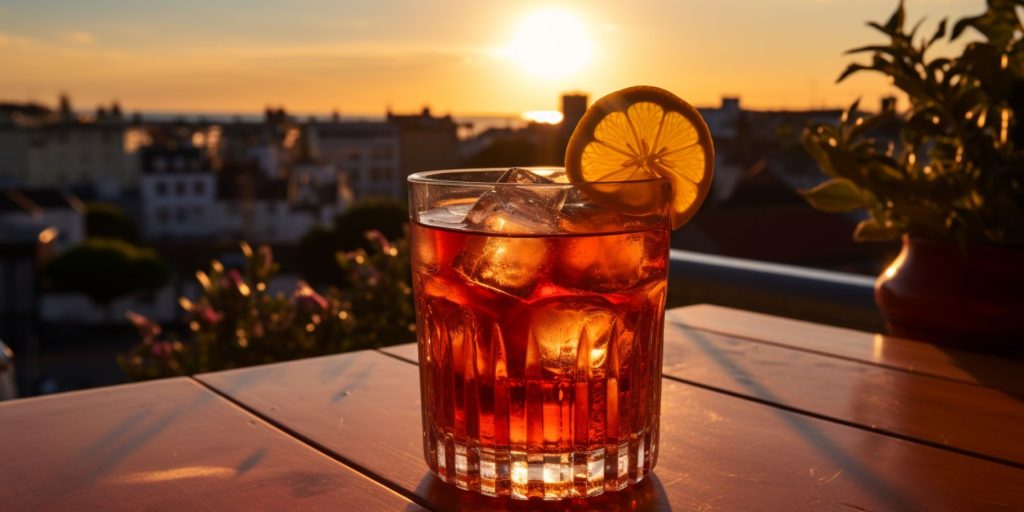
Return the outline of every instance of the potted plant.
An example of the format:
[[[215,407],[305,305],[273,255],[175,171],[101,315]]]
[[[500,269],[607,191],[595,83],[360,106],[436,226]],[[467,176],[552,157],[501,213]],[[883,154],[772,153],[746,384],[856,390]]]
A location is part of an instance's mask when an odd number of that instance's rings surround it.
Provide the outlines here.
[[[882,73],[904,94],[910,105],[902,114],[889,107],[874,115],[861,115],[855,102],[836,125],[812,124],[803,133],[803,144],[830,180],[802,193],[812,206],[825,211],[846,212],[864,209],[868,215],[853,232],[858,241],[902,238],[902,252],[876,281],[875,299],[894,334],[945,343],[1004,349],[1024,340],[1024,28],[1017,13],[1021,0],[989,0],[985,13],[956,21],[947,38],[955,49],[969,28],[975,40],[962,45],[959,55],[933,58],[928,50],[947,37],[947,21],[943,19],[929,38],[918,38],[919,23],[907,32],[902,1],[886,24],[868,23],[889,38],[888,43],[853,49],[848,53],[871,54],[870,64],[853,63],[840,75],[839,82],[854,73],[869,71]]]

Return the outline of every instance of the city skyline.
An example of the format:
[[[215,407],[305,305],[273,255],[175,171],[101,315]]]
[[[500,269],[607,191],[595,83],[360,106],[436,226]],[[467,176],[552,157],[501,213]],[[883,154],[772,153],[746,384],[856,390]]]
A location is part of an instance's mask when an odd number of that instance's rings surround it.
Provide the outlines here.
[[[844,106],[859,96],[870,106],[891,90],[879,76],[857,76],[837,86],[833,81],[853,58],[842,54],[846,49],[882,40],[880,35],[863,25],[866,20],[884,20],[895,6],[894,0],[783,0],[771,3],[742,0],[666,5],[648,0],[627,6],[606,2],[519,3],[514,5],[448,0],[444,6],[395,2],[331,2],[303,0],[292,7],[266,2],[222,1],[213,6],[191,0],[170,5],[144,5],[118,0],[81,4],[65,0],[20,5],[0,0],[0,68],[19,71],[0,75],[0,101],[38,101],[52,106],[59,92],[68,92],[82,110],[117,99],[129,111],[253,113],[268,105],[283,105],[293,112],[377,116],[388,110],[413,111],[428,105],[437,113],[514,115],[531,110],[556,110],[560,93],[579,90],[595,98],[618,88],[644,82],[668,88],[699,106],[716,106],[722,96],[738,96],[751,109],[800,109]],[[953,19],[983,10],[982,0],[908,0],[908,20],[927,18],[922,34],[946,15]]]

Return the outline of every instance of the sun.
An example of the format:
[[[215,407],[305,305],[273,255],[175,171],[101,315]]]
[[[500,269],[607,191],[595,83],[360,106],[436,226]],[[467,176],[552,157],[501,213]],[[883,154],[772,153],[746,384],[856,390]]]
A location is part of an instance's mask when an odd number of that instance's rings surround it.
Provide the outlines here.
[[[556,8],[545,8],[533,12],[522,19],[514,36],[503,49],[502,53],[532,75],[543,78],[563,78],[576,74],[587,66],[593,57],[594,46],[587,33],[586,26],[581,18],[570,12]]]

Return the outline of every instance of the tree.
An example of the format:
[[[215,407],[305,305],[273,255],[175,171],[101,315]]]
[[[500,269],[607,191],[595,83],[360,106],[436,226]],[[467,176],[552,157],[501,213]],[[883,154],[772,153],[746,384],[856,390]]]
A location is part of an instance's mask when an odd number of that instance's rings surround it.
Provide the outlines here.
[[[117,239],[132,243],[137,243],[139,239],[139,231],[137,223],[126,215],[120,208],[110,203],[96,202],[91,202],[86,205],[85,225],[87,237],[98,238],[108,238]]]
[[[388,239],[397,239],[403,237],[405,226],[408,222],[408,208],[403,202],[391,199],[371,198],[356,203],[343,213],[336,217],[330,229],[315,228],[305,235],[299,243],[298,256],[304,278],[313,285],[330,285],[345,287],[351,285],[348,276],[337,264],[336,255],[340,252],[349,252],[359,249],[369,251],[373,250],[373,242],[367,239],[365,234],[369,231],[376,230]]]
[[[367,239],[366,232],[373,230],[378,231],[389,239],[396,239],[404,236],[404,227],[408,222],[408,209],[405,203],[397,200],[380,198],[371,198],[356,203],[344,212],[336,217],[334,221],[334,229],[337,233],[340,240],[341,249],[349,251],[361,248],[369,251],[373,246],[373,242]]]
[[[121,240],[106,238],[90,238],[69,250],[51,262],[45,269],[45,277],[54,290],[81,292],[97,303],[108,307],[114,299],[138,291],[154,290],[164,285],[168,280],[169,268],[152,249],[142,248]]]

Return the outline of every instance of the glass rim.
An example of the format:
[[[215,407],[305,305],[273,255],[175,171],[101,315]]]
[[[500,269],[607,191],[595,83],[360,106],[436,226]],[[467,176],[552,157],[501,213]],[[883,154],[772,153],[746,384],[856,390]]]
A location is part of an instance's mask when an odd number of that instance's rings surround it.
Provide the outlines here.
[[[412,184],[436,185],[445,186],[486,186],[490,187],[499,186],[532,187],[574,187],[581,182],[529,183],[516,183],[474,180],[463,180],[441,179],[437,176],[448,174],[459,173],[469,174],[491,172],[503,172],[515,167],[527,170],[564,170],[564,166],[514,166],[507,167],[452,168],[417,172],[409,175],[406,180]],[[635,180],[619,180],[595,182],[583,182],[599,184],[603,186],[616,185],[626,186],[662,182],[667,182],[668,178],[660,176]]]

